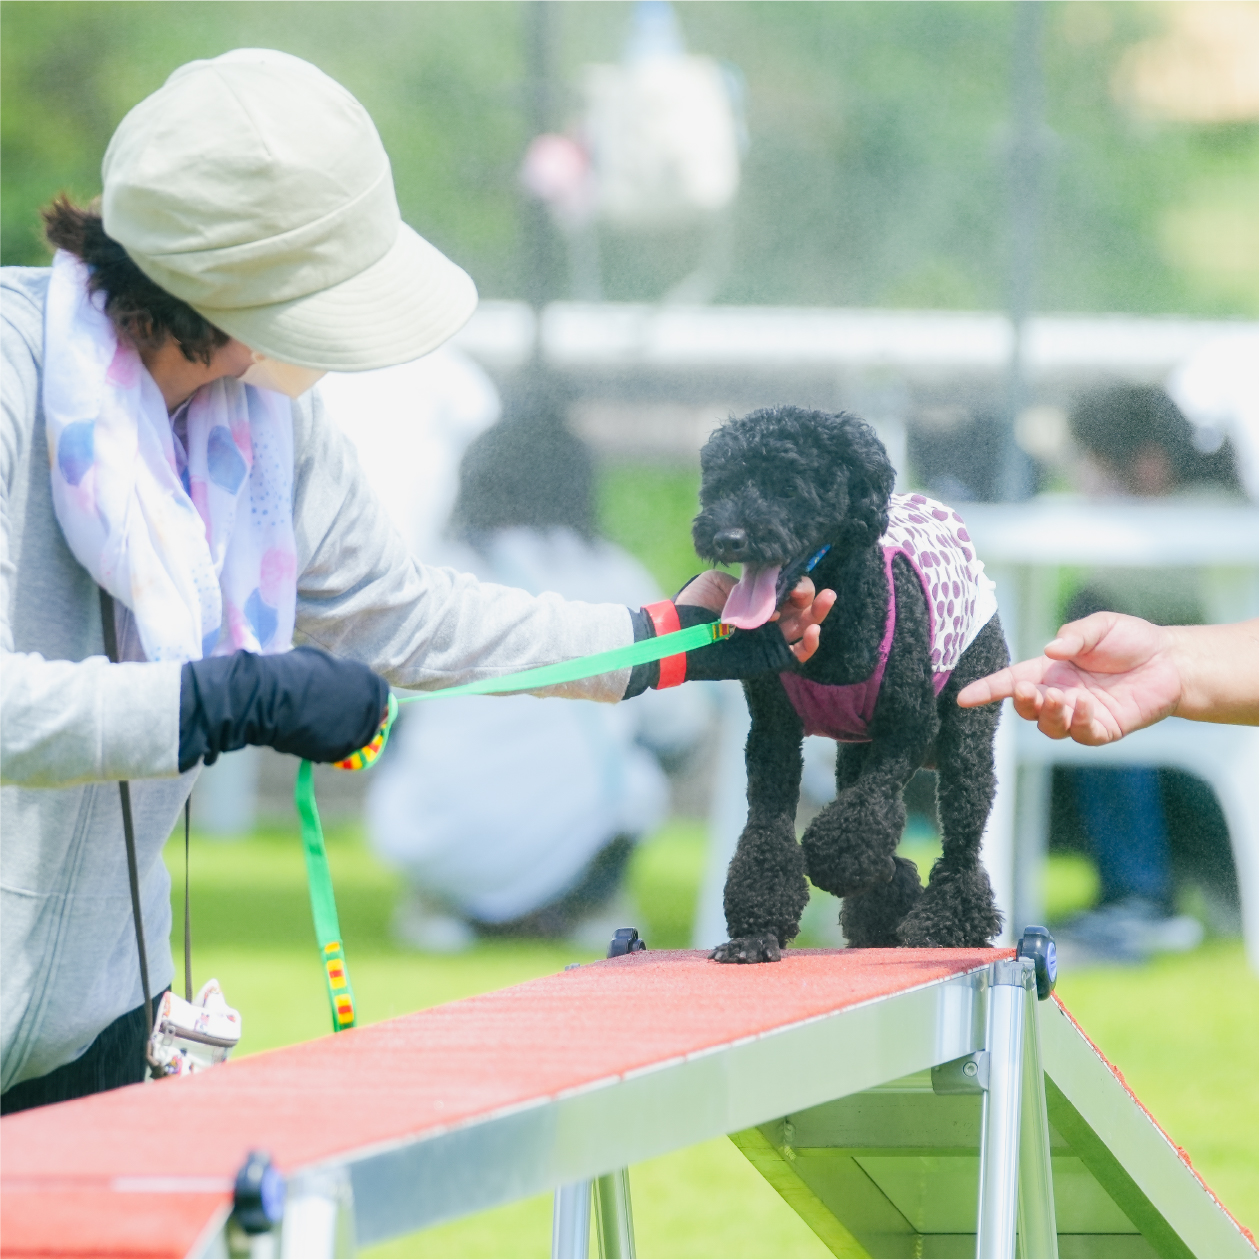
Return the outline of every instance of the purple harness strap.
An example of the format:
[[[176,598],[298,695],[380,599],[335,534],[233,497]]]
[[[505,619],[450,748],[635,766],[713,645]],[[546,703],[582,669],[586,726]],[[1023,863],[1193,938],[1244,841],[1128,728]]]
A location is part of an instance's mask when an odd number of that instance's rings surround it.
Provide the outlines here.
[[[823,736],[845,743],[871,742],[867,729],[873,716],[894,634],[896,617],[896,603],[892,569],[893,557],[901,554],[910,562],[923,588],[929,611],[929,643],[932,639],[935,614],[929,594],[930,588],[915,557],[898,546],[883,546],[885,570],[889,593],[888,615],[875,669],[865,682],[842,685],[830,685],[814,682],[794,673],[784,672],[780,676],[790,701],[803,723],[806,734]],[[933,673],[933,690],[938,696],[950,677],[952,669]]]

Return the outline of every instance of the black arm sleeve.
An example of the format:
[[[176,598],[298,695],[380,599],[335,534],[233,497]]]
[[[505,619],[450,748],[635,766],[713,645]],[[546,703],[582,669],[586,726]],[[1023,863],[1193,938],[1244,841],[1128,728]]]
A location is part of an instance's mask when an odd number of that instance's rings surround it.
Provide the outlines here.
[[[735,630],[731,636],[707,646],[687,652],[686,680],[740,680],[768,673],[777,673],[794,667],[795,662],[777,622],[769,622],[753,630]],[[717,622],[719,615],[707,609],[692,605],[677,605],[681,625],[684,629],[697,624]]]
[[[630,679],[622,699],[629,699],[641,694],[647,689],[656,687],[659,680],[659,663],[654,661],[632,667]],[[631,618],[634,629],[634,643],[656,637],[654,623],[644,608],[630,610]]]
[[[183,772],[201,760],[212,765],[219,755],[249,745],[268,745],[280,751],[318,762],[338,761],[372,741],[388,703],[388,683],[363,664],[338,658],[318,649],[303,646],[282,654],[264,656],[243,652],[184,664],[181,679],[179,769]]]
[[[687,652],[686,681],[741,679],[794,668],[796,663],[776,622],[768,623],[751,631],[736,630],[730,637],[705,647]],[[659,661],[634,666],[623,699],[633,698],[659,682]],[[717,621],[718,614],[697,605],[676,604],[681,629]],[[636,642],[655,637],[655,627],[649,614],[643,609],[631,610]]]

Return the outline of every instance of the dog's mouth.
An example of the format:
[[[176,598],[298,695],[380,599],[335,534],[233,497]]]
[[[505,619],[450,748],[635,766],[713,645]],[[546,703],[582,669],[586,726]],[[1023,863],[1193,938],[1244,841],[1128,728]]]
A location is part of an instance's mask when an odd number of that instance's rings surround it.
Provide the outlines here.
[[[781,565],[766,565],[744,564],[740,580],[730,592],[720,618],[722,622],[747,630],[754,629],[770,620],[778,604],[777,589]]]
[[[778,606],[804,575],[810,573],[831,548],[827,544],[786,566],[765,564],[743,564],[740,580],[729,594],[721,616],[721,621],[741,629],[754,629],[768,622]]]

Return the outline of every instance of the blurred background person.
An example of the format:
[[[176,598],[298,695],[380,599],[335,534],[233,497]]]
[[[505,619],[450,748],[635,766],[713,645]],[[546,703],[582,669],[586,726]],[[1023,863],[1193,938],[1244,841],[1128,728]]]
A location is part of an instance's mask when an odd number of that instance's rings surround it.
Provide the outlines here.
[[[326,374],[317,386],[327,415],[353,443],[364,473],[397,530],[418,560],[430,563],[439,547],[441,534],[455,498],[460,460],[469,443],[499,418],[502,408],[497,389],[485,371],[468,356],[452,346],[445,346],[413,362],[363,372]],[[196,795],[197,827],[208,835],[231,839],[247,835],[257,821],[261,750],[249,747],[223,756],[202,772]]]
[[[1058,773],[1057,812],[1060,834],[1072,828],[1070,812],[1099,871],[1100,904],[1063,925],[1058,938],[1066,949],[1084,958],[1136,961],[1156,952],[1192,950],[1205,933],[1199,918],[1175,912],[1178,884],[1192,883],[1203,892],[1207,920],[1219,929],[1237,931],[1237,891],[1226,826],[1212,791],[1202,780],[1177,770],[1134,766],[1111,768],[1063,768]],[[1080,399],[1069,414],[1070,435],[1084,458],[1080,475],[1083,489],[1092,496],[1173,499],[1205,504],[1242,500],[1232,440],[1220,435],[1207,451],[1193,426],[1163,389],[1154,385],[1117,384],[1090,392]],[[1128,614],[1158,625],[1201,625],[1207,619],[1202,567],[1108,568],[1089,573],[1067,604],[1065,620],[1074,621],[1100,611]]]
[[[616,928],[636,921],[623,882],[635,841],[658,827],[668,815],[671,790],[660,761],[680,757],[708,725],[708,706],[703,690],[692,687],[652,692],[633,714],[604,705],[537,705],[531,697],[461,698],[408,711],[370,786],[367,807],[369,838],[378,855],[404,873],[410,887],[393,920],[397,941],[423,950],[458,951],[482,936],[566,937],[584,946],[603,949]],[[597,598],[615,591],[644,605],[662,597],[644,568],[626,552],[599,537],[595,519],[593,459],[586,445],[568,431],[555,400],[535,392],[512,414],[474,440],[464,456],[443,562],[504,585]]]

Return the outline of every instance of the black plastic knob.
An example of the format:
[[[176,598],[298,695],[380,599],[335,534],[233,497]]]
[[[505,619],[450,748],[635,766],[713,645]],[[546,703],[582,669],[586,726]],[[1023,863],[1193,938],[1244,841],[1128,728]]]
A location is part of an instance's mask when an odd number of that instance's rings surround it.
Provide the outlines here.
[[[1039,926],[1027,926],[1017,948],[1017,957],[1029,958],[1034,962],[1038,999],[1044,1002],[1054,990],[1057,979],[1057,960],[1055,940],[1047,928]]]
[[[615,933],[611,941],[607,957],[611,958],[647,949],[646,942],[640,938],[636,928],[619,928]]]
[[[266,1233],[282,1220],[285,1188],[283,1179],[265,1151],[256,1150],[250,1152],[235,1180],[233,1215],[236,1222],[245,1233],[253,1235]]]

